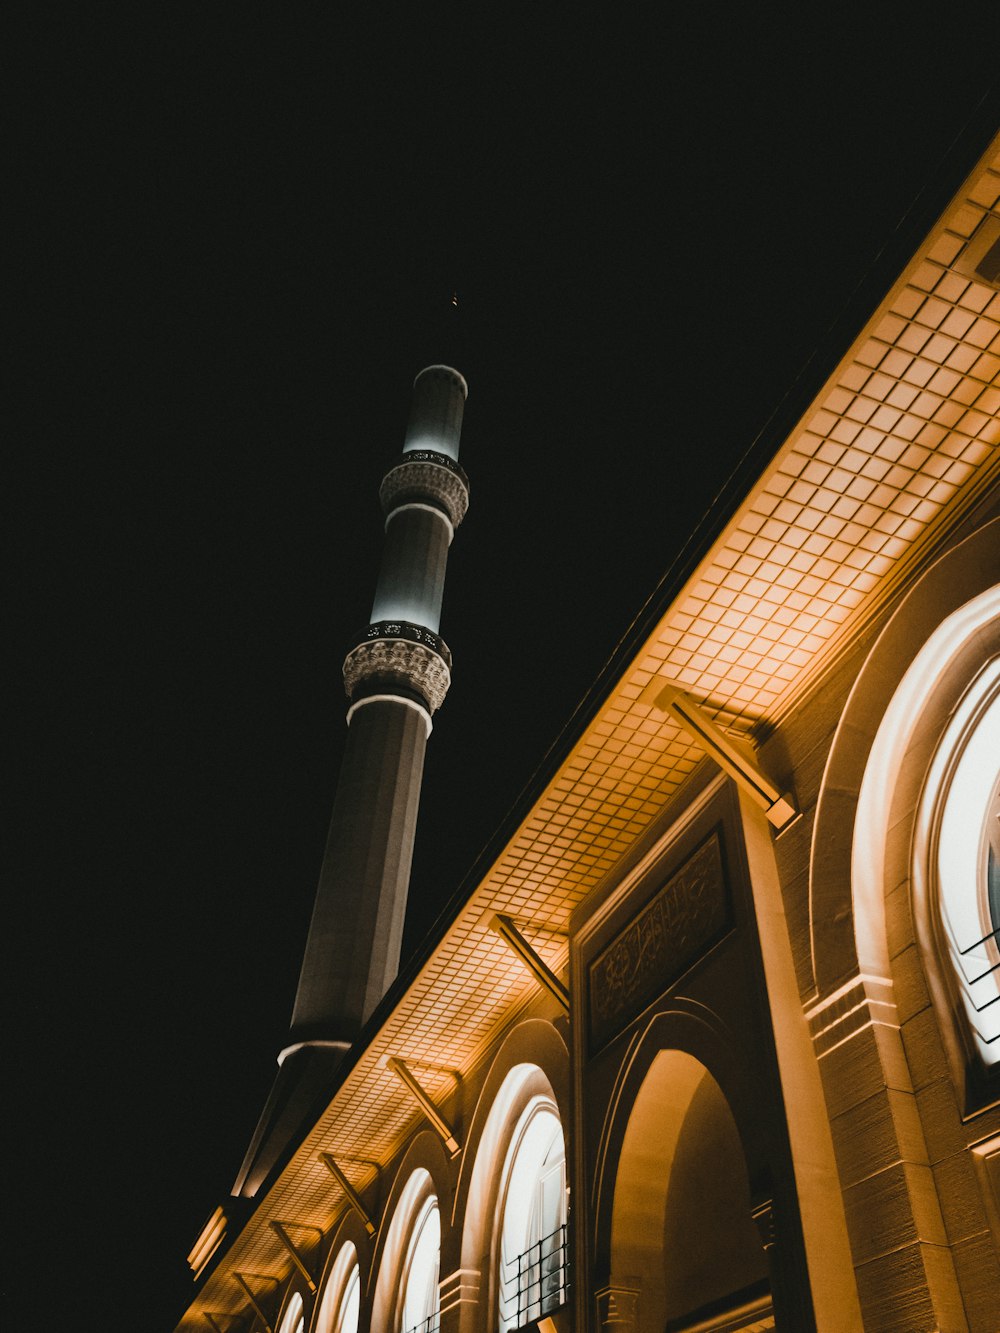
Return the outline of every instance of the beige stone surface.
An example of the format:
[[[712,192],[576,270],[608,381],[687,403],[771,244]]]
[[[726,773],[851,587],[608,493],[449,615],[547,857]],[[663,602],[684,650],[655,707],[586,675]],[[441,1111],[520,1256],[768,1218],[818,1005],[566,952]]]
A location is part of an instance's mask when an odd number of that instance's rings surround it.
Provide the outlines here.
[[[996,1333],[1000,1325],[1000,1263],[991,1236],[984,1233],[961,1242],[953,1247],[952,1254],[964,1301],[965,1312],[970,1333]]]
[[[951,1245],[981,1233],[989,1227],[973,1162],[969,1150],[964,1150],[943,1159],[934,1166],[933,1170],[948,1240]],[[998,1318],[1000,1318],[1000,1289],[998,1291]]]
[[[846,1189],[902,1160],[926,1164],[926,1150],[916,1101],[912,1094],[886,1088],[875,1094],[836,1119],[832,1125],[835,1150],[842,1184]]]
[[[847,1189],[844,1195],[855,1262],[860,1265],[919,1240],[939,1245],[946,1243],[933,1176],[930,1168],[914,1164],[897,1163]]]
[[[937,1080],[950,1077],[950,1072],[934,1013],[931,1009],[924,1009],[903,1025],[902,1034],[906,1056],[914,1088],[918,1090],[928,1084]]]
[[[930,1005],[923,964],[918,947],[914,944],[904,949],[893,961],[893,988],[898,1020],[902,1024]]]
[[[940,1328],[927,1287],[921,1246],[915,1242],[859,1266],[856,1271],[867,1333],[935,1333]]]
[[[885,905],[886,933],[889,957],[894,957],[916,942],[912,916],[911,889],[908,880],[894,887],[886,896]],[[902,840],[908,849],[911,827],[910,823],[905,821],[905,827],[890,831],[889,842]],[[886,864],[900,864],[892,855],[891,848],[886,846]],[[908,850],[904,855],[902,864],[908,863]]]
[[[966,1142],[954,1088],[950,1078],[943,1078],[928,1084],[917,1091],[916,1096],[922,1122],[929,1162],[933,1164],[955,1152],[966,1149]]]
[[[828,1109],[833,1119],[888,1086],[911,1092],[912,1087],[898,1029],[879,1023],[871,1023],[821,1056],[820,1067]]]

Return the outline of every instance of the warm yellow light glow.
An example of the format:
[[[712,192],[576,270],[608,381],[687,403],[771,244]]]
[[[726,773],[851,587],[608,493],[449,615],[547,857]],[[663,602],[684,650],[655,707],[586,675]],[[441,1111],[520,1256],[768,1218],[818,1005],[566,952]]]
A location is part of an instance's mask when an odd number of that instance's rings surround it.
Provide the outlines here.
[[[220,1206],[215,1211],[206,1223],[187,1259],[196,1280],[204,1269],[221,1242],[225,1233],[227,1220]]]

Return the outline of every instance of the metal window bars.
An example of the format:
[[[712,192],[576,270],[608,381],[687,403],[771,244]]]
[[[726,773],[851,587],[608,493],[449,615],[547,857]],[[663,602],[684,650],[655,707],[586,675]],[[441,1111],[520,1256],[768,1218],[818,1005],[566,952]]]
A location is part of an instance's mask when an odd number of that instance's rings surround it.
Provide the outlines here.
[[[419,1323],[405,1330],[405,1333],[440,1333],[440,1312],[435,1312],[427,1317]]]
[[[523,1253],[501,1264],[501,1317],[508,1328],[521,1328],[530,1321],[554,1312],[565,1303],[569,1285],[569,1256],[566,1225],[564,1224]]]
[[[1000,926],[986,933],[982,938],[963,948],[958,950],[959,955],[964,958],[975,950],[989,944],[990,941],[996,941],[1000,945]],[[1000,966],[999,961],[975,977],[970,977],[966,974],[965,979],[970,985],[982,979]]]
[[[968,1004],[973,1013],[981,1014],[1000,1000],[1000,992],[982,1003],[977,1003],[972,999],[971,988],[991,974],[1000,970],[1000,961],[994,962],[976,975],[970,977],[966,969],[966,960],[968,956],[985,947],[987,955],[992,946],[994,952],[1000,945],[1000,927],[996,927],[978,940],[962,949],[956,950],[962,963],[960,968],[966,987]],[[992,1036],[986,1036],[973,1021],[974,1029],[985,1044],[990,1044],[1000,1038],[1000,1030]],[[978,954],[976,961],[988,961]]]

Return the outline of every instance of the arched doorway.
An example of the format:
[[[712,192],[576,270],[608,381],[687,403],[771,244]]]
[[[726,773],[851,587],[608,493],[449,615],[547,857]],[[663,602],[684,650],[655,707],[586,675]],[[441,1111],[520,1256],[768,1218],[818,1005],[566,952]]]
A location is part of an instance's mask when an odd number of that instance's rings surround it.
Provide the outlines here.
[[[611,1223],[611,1284],[621,1312],[637,1333],[713,1326],[711,1320],[731,1316],[719,1327],[765,1329],[773,1326],[767,1257],[753,1214],[748,1173],[742,1143],[731,1109],[718,1083],[700,1061],[680,1050],[664,1050],[655,1056],[631,1108],[617,1167]],[[730,1320],[745,1312],[746,1324]]]

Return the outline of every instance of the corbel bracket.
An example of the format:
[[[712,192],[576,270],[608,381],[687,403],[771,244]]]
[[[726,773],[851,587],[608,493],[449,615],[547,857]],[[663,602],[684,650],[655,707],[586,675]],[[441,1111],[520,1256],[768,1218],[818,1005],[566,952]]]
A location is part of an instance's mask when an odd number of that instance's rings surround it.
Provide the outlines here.
[[[376,1229],[359,1195],[335,1160],[329,1152],[322,1151],[319,1155],[327,1169],[341,1188],[354,1208],[358,1213],[369,1237],[375,1237]]]
[[[253,1274],[246,1274],[239,1272],[234,1272],[233,1277],[245,1293],[253,1309],[263,1326],[264,1333],[274,1333],[273,1328],[265,1312],[262,1308],[256,1296],[247,1279],[252,1277],[258,1281],[279,1285],[278,1279],[269,1275]]]
[[[227,1224],[227,1219],[221,1207],[217,1207],[201,1231],[188,1257],[188,1263],[196,1279],[200,1276],[224,1238]]]
[[[430,1097],[404,1062],[396,1057],[389,1057],[385,1065],[398,1077],[418,1104],[444,1143],[446,1148],[453,1156],[461,1150],[450,1126],[440,1113]]]
[[[792,794],[783,794],[761,769],[754,759],[743,752],[702,709],[683,690],[660,677],[654,677],[643,690],[638,701],[672,716],[719,765],[764,811],[769,822],[780,832],[798,815]]]
[[[308,1285],[310,1292],[315,1293],[317,1289],[315,1281],[302,1256],[288,1232],[288,1225],[293,1225],[298,1228],[317,1232],[322,1240],[323,1232],[318,1228],[305,1226],[301,1224],[286,1224],[272,1218],[269,1222],[270,1228],[278,1238],[292,1259],[293,1263]]]
[[[568,1013],[570,1007],[568,990],[541,958],[520,932],[510,917],[499,913],[494,915],[488,927],[501,937],[508,946],[521,960],[541,985],[551,993]]]

